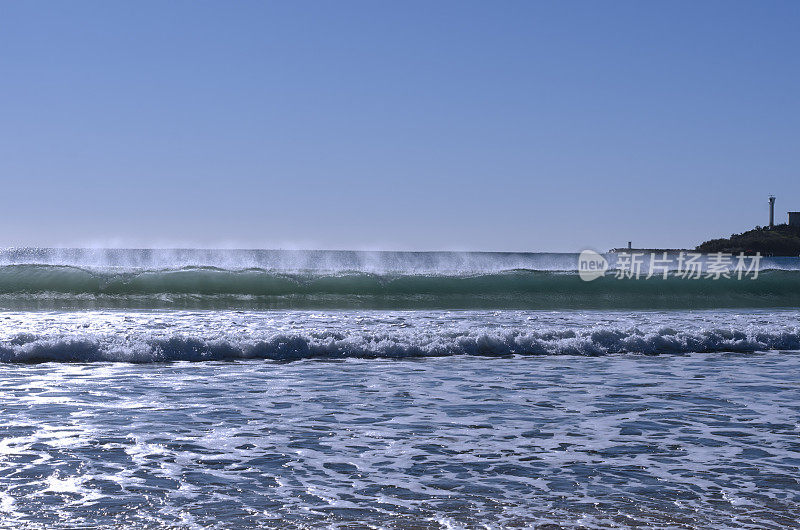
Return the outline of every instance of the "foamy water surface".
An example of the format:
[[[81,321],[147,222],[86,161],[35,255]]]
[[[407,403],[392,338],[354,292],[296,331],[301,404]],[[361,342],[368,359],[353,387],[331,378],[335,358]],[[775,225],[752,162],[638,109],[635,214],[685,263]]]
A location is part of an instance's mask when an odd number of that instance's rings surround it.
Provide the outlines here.
[[[800,353],[765,343],[784,339],[790,346],[798,316],[796,311],[600,312],[102,312],[4,312],[2,343],[6,357],[0,382],[0,519],[4,526],[37,528],[124,525],[136,527],[315,527],[357,523],[377,527],[531,526],[545,523],[592,527],[624,526],[781,528],[794,525],[800,514]],[[535,337],[546,351],[510,352],[508,346],[534,344],[521,336]],[[692,344],[706,344],[706,353],[681,351]],[[260,358],[242,359],[242,352],[262,352]],[[234,352],[222,360],[214,360],[214,352]],[[611,346],[632,351],[612,353]]]

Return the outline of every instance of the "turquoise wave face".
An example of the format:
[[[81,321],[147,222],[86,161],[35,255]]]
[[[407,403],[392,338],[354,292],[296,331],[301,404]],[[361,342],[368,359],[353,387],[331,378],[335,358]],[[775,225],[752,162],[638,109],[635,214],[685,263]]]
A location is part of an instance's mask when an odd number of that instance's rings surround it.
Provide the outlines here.
[[[0,266],[0,307],[16,309],[115,308],[271,309],[286,308],[309,309],[666,309],[774,307],[800,307],[800,270],[763,270],[756,279],[684,279],[672,275],[667,278],[618,279],[608,276],[589,282],[582,281],[575,271],[514,270],[505,272],[440,274],[347,272],[279,272],[261,269],[230,270],[213,267],[187,267],[179,269],[123,271],[88,269],[73,266],[25,264]]]

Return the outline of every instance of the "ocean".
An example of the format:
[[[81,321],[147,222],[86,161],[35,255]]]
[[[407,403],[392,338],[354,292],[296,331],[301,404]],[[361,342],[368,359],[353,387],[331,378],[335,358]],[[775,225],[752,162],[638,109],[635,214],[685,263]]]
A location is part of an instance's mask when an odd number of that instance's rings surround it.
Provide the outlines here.
[[[763,258],[757,277],[683,278],[673,270],[665,277],[615,278],[619,256],[607,255],[609,274],[587,283],[578,276],[578,254],[223,250],[4,249],[0,259],[0,528],[130,527],[135,528],[510,528],[544,527],[795,528],[800,517],[800,258]]]

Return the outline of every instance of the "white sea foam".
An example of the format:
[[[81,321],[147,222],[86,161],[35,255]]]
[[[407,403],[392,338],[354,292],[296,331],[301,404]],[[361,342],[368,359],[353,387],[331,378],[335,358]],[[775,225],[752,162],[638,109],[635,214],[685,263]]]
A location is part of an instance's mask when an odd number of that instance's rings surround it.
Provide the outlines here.
[[[529,527],[544,523],[593,526],[785,528],[800,518],[797,404],[800,400],[800,310],[610,311],[103,311],[75,312],[0,312],[0,397],[0,526],[58,527],[64,521],[75,527],[328,527],[356,521],[371,526]]]
[[[5,412],[0,420],[6,450],[0,453],[0,510],[3,525],[57,526],[66,519],[73,526],[260,527],[269,526],[328,527],[355,521],[371,526],[493,527],[534,526],[538,524],[715,528],[787,526],[797,519],[800,491],[796,453],[800,353],[775,352],[752,355],[720,353],[649,356],[642,355],[430,358],[408,361],[351,359],[347,362],[114,364],[5,365],[0,382]],[[691,322],[691,326],[780,325],[798,317],[794,312],[752,314],[709,312],[674,314],[576,313],[495,314],[499,327],[525,324],[531,327],[594,325],[634,326],[646,332],[664,320]],[[417,329],[428,326],[446,333],[476,325],[472,314],[327,314],[266,315],[258,322],[253,314],[227,314],[229,332],[253,333],[259,322],[284,329],[343,327]],[[122,329],[134,335],[139,326],[161,324],[157,329],[193,329],[209,322],[223,323],[219,315],[158,313],[131,314],[93,313],[88,331]],[[50,323],[64,329],[83,324],[84,315],[42,314],[26,322],[32,332]]]
[[[0,362],[148,362],[259,359],[287,361],[311,358],[394,358],[469,355],[497,356],[508,355],[602,355],[618,353],[665,354],[700,352],[750,352],[800,349],[800,320],[796,311],[752,312],[744,315],[727,312],[655,312],[630,315],[590,312],[579,314],[515,311],[489,314],[485,312],[307,312],[105,312],[67,313],[5,313],[0,338]],[[65,399],[60,396],[52,396],[51,403]]]

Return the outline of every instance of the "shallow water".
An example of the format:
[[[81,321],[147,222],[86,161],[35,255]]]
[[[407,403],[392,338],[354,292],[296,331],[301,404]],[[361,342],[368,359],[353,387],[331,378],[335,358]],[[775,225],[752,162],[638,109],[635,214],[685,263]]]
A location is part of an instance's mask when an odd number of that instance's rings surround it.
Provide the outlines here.
[[[0,379],[0,512],[4,526],[132,525],[138,527],[184,527],[331,526],[354,522],[383,527],[529,526],[543,523],[595,527],[642,524],[654,526],[784,528],[800,518],[800,352],[774,351],[765,353],[611,354],[600,356],[458,356],[399,359],[302,360],[291,362],[256,360],[159,363],[76,363],[5,364]]]

